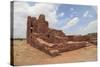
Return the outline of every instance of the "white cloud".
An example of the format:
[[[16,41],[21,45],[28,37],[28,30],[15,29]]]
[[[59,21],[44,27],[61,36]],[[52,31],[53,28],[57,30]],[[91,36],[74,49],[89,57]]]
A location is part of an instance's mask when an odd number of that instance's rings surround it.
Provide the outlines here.
[[[80,18],[76,17],[74,18],[68,22],[67,21],[67,26],[70,27],[76,25],[79,20],[79,19]]]
[[[70,8],[71,11],[74,11],[74,8]]]
[[[83,15],[83,17],[87,17],[89,13],[89,11],[86,11]]]
[[[64,13],[63,12],[59,14],[60,17],[64,16]]]
[[[75,25],[79,22],[79,18],[78,17],[74,17],[74,18],[68,21],[66,25],[61,28],[63,29],[67,29]]]
[[[93,8],[96,12],[97,14],[97,9],[98,11],[97,6],[93,6]]]
[[[46,16],[47,22],[48,20],[51,24],[50,25],[51,28],[53,24],[57,22],[57,13],[56,15],[57,8],[58,6],[53,4],[39,3],[35,4],[34,6],[30,7],[29,11],[30,9],[30,13],[33,13],[29,15],[38,16],[41,14],[44,14]]]
[[[61,28],[66,35],[84,35],[89,33],[93,33],[97,32],[97,20],[92,20],[94,21],[89,22],[87,26],[78,28],[79,29],[73,32],[72,31],[68,31],[68,27],[69,28],[75,25],[76,25],[79,20],[79,19],[80,18],[76,17],[72,19],[66,24],[68,25],[66,25]]]
[[[26,37],[26,31],[27,21],[27,17],[28,15],[38,17],[40,14],[44,14],[46,16],[46,20],[50,23],[50,27],[54,27],[54,26],[58,20],[57,17],[58,17],[56,12],[58,8],[58,5],[51,4],[41,3],[36,3],[35,5],[31,6],[26,2],[14,2],[14,35],[15,39],[17,37]]]
[[[76,35],[74,34],[76,33],[67,31],[68,29],[74,26],[79,22],[79,18],[78,17],[74,17],[74,18],[70,20],[66,23],[67,24],[62,27],[61,28],[62,31],[67,35],[74,35],[72,34]]]
[[[89,15],[89,17],[93,17],[93,15]]]
[[[68,32],[67,30],[67,34],[80,35],[84,35],[89,33],[93,33],[97,32],[97,21],[95,20],[90,22],[89,23],[86,27],[80,27],[77,31],[73,32]]]
[[[95,20],[93,21],[92,21],[82,30],[84,31],[83,34],[91,33],[96,32],[97,32],[97,21]]]
[[[49,23],[51,28],[56,27],[54,26],[58,21],[58,19],[57,19],[59,15],[62,16],[65,14],[63,12],[57,15],[57,13],[56,13],[58,9],[59,5],[51,4],[41,3],[37,3],[33,5],[30,6],[27,2],[16,2],[18,1],[14,2],[14,32],[13,30],[14,34],[14,37],[23,37],[21,38],[26,37],[26,31],[27,21],[27,17],[28,15],[38,17],[40,13],[41,14],[45,14],[46,18],[46,19]],[[76,17],[72,19],[65,23],[67,24],[60,29],[62,30],[66,33],[73,34],[73,33],[76,34],[84,34],[90,32],[96,31],[96,26],[97,28],[96,21],[89,23],[88,26],[83,29],[82,27],[81,30],[81,31],[78,31],[74,33],[75,32],[67,32],[66,30],[71,27],[72,27],[78,23],[79,19],[80,18]],[[87,10],[84,14],[88,14]],[[72,7],[71,10],[74,10]],[[81,32],[83,31],[84,29],[84,32]]]
[[[83,15],[83,17],[93,17],[93,15],[88,12],[90,11],[86,11]]]

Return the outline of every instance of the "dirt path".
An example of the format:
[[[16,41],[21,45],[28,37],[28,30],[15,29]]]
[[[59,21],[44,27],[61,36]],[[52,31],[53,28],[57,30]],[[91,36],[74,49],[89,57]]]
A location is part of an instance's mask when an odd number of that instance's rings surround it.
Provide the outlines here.
[[[21,40],[15,40],[14,43],[14,64],[17,65],[22,65],[37,64],[45,64],[60,63],[64,63],[79,62],[92,61],[96,61],[97,59],[97,53],[96,46],[94,45],[90,45],[92,46],[87,47],[72,51],[62,53],[61,55],[54,57],[52,57],[47,54],[43,52],[38,50],[38,49],[32,47],[28,44],[27,44],[25,40],[19,41]]]

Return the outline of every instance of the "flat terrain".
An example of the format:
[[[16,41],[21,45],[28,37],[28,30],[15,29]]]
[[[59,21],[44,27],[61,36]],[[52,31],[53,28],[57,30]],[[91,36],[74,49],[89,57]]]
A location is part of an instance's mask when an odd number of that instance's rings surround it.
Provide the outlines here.
[[[28,44],[27,45],[26,40],[14,40],[14,65],[26,65],[41,64],[45,64],[60,63],[66,63],[79,62],[92,61],[96,61],[97,59],[97,50],[95,45],[91,45],[87,47],[86,47],[76,50],[62,53],[61,55],[54,57],[52,57],[45,53],[37,49],[32,47]]]

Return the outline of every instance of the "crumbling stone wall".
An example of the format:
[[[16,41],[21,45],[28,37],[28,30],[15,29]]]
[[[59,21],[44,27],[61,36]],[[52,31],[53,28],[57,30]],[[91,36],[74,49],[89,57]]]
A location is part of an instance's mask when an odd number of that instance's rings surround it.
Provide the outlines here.
[[[36,33],[40,34],[40,37],[49,42],[59,42],[60,41],[59,38],[54,37],[57,36],[65,36],[65,34],[60,30],[50,29],[48,25],[48,23],[45,19],[45,16],[44,15],[40,15],[38,19],[37,19],[34,17],[28,16],[27,27],[27,40],[28,44],[31,39],[31,36],[28,36],[32,34],[32,33]]]
[[[49,29],[49,34],[51,35],[64,37],[65,35],[61,30]]]
[[[45,16],[41,14],[37,20],[36,17],[34,17],[28,16],[27,21],[27,43],[28,43],[34,47],[35,47],[49,54],[53,55],[57,55],[61,52],[72,50],[78,49],[86,46],[87,45],[87,41],[90,41],[90,37],[86,36],[80,36],[82,35],[76,36],[73,35],[67,36],[60,30],[53,29],[49,28],[49,26],[48,21],[45,20]],[[51,45],[53,46],[50,46]]]
[[[30,43],[31,37],[30,39],[30,35],[32,31],[31,26],[32,28],[32,22],[31,18],[32,20],[31,16],[28,16],[27,21],[27,43]]]

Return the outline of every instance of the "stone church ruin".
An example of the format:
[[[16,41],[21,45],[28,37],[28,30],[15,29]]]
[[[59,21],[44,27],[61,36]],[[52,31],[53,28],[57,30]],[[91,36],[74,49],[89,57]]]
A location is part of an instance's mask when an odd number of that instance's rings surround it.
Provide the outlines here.
[[[27,43],[36,48],[52,56],[60,55],[61,53],[62,52],[69,51],[77,49],[84,47],[86,47],[89,42],[90,44],[90,40],[92,41],[89,36],[84,36],[78,35],[80,36],[76,35],[78,36],[72,35],[66,35],[60,30],[53,29],[49,28],[48,20],[47,22],[45,19],[45,15],[41,14],[37,20],[36,17],[34,17],[28,16],[27,21]],[[95,42],[96,44],[96,39]]]

